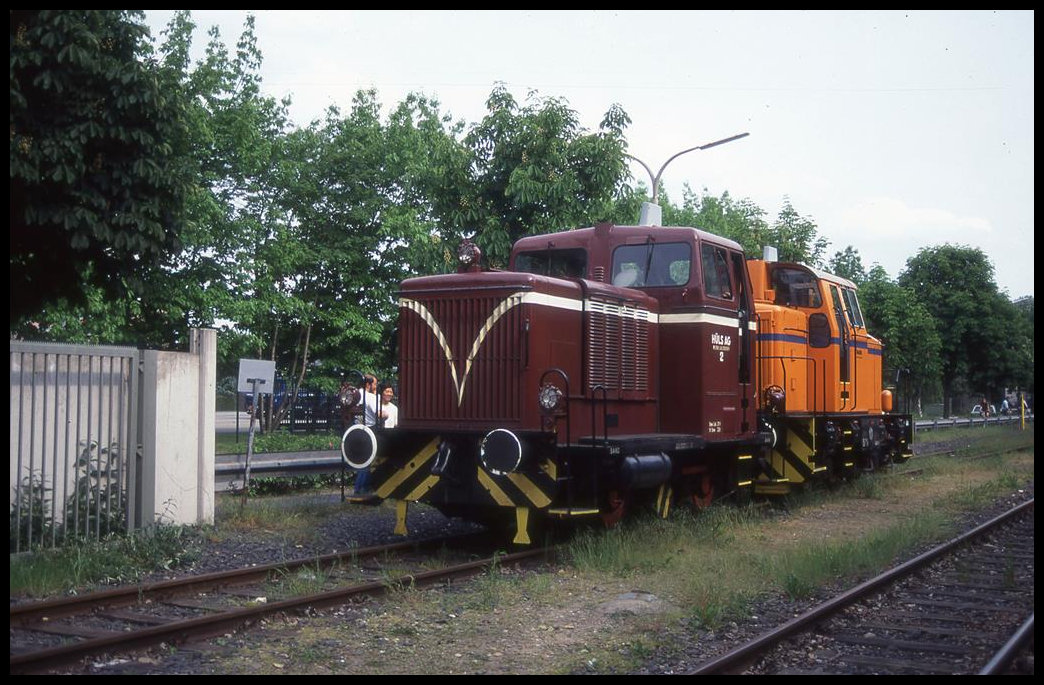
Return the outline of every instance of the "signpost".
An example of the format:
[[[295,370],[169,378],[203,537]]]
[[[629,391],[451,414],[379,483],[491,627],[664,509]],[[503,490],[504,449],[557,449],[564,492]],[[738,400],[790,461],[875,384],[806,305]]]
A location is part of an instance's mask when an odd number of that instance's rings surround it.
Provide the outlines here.
[[[270,395],[274,387],[275,361],[240,359],[239,373],[237,387],[238,393],[251,392],[253,397],[248,434],[247,449],[242,490],[243,496],[242,503],[244,507],[248,488],[255,429],[255,418],[261,402],[259,393],[266,392]]]

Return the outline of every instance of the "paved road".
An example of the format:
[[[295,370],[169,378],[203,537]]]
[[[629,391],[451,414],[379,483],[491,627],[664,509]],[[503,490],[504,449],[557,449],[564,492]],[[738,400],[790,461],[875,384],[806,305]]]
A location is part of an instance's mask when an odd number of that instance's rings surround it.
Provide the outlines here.
[[[305,473],[331,473],[340,471],[342,458],[339,449],[302,452],[272,453],[254,453],[251,458],[251,472],[253,476],[290,476]],[[217,411],[215,421],[216,433],[235,434],[238,428],[241,439],[240,446],[243,454],[217,454],[215,460],[216,479],[220,488],[227,487],[229,481],[238,482],[245,466],[245,455],[250,422],[250,417],[247,412]]]
[[[238,422],[238,429],[241,434],[246,435],[249,427],[250,417],[247,412],[225,411],[217,411],[215,421],[216,432],[220,434],[223,433],[230,433],[234,434],[237,430],[237,420]]]

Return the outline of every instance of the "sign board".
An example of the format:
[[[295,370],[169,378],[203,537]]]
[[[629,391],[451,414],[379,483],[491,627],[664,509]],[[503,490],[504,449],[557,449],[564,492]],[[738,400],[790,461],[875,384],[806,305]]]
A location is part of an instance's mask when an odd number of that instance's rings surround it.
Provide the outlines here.
[[[240,359],[237,390],[241,393],[254,393],[254,380],[257,379],[257,393],[262,394],[272,394],[274,390],[275,362],[271,361],[247,359]]]

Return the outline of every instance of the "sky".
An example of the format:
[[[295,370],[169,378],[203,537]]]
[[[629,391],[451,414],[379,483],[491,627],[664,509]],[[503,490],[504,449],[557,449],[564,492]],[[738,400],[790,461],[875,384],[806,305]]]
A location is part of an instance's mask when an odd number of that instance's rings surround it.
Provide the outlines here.
[[[679,155],[664,168],[661,178],[670,199],[679,204],[686,184],[696,192],[753,201],[774,222],[786,200],[829,241],[828,256],[852,245],[867,269],[878,263],[895,279],[920,248],[948,244],[982,249],[994,267],[997,286],[1013,300],[1034,293],[1034,68],[1034,11],[628,11],[596,10],[538,11],[192,10],[197,27],[193,56],[202,54],[210,27],[217,26],[224,44],[234,47],[249,13],[255,16],[264,93],[292,101],[289,111],[298,127],[319,119],[331,104],[347,111],[357,90],[373,88],[387,111],[415,92],[436,99],[452,118],[474,125],[487,113],[485,103],[496,84],[502,82],[521,105],[531,96],[563,98],[591,133],[615,103],[630,116],[627,151],[656,172],[677,152],[742,133],[750,136],[720,146]],[[173,11],[151,10],[145,13],[154,37],[158,37]],[[633,179],[651,185],[648,171],[632,162]]]

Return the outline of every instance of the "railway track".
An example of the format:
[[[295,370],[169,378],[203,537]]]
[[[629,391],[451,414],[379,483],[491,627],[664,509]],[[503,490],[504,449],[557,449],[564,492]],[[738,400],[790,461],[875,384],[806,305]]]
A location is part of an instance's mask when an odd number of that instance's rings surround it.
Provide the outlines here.
[[[381,595],[397,587],[426,585],[480,573],[492,565],[546,558],[550,551],[542,549],[477,558],[465,551],[468,561],[451,560],[438,569],[403,572],[397,569],[431,566],[432,550],[448,544],[447,539],[369,547],[331,555],[227,571],[38,602],[10,606],[10,674],[52,673],[87,658],[132,652],[164,644],[182,644],[222,634],[248,626],[268,616],[342,604],[368,596]],[[483,543],[483,534],[453,537],[454,549],[470,550]],[[308,591],[294,590],[307,585]]]
[[[829,600],[781,626],[694,669],[692,674],[825,674],[838,675],[1003,673],[1033,637],[1034,575],[1033,499],[961,536]]]

